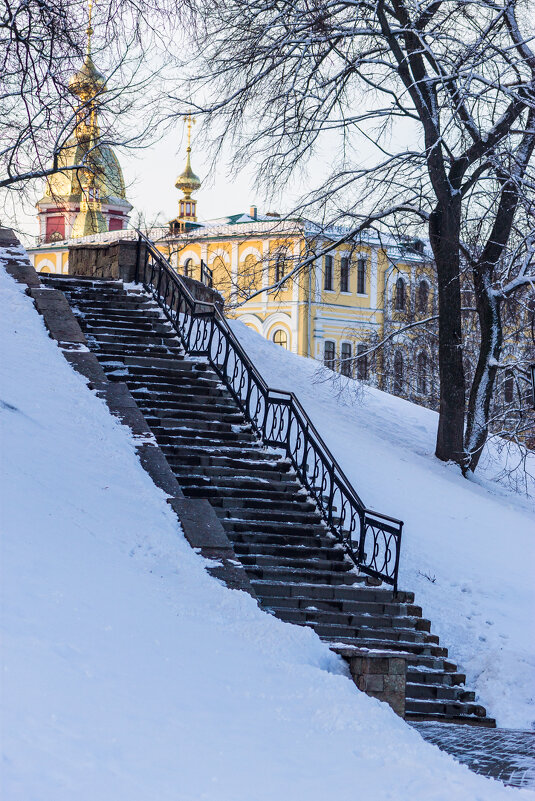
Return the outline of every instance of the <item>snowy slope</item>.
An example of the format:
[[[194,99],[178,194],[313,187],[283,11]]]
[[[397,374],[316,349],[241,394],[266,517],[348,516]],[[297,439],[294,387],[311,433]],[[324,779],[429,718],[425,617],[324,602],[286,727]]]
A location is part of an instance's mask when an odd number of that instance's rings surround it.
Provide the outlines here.
[[[346,675],[342,664],[310,630],[285,624],[260,611],[248,595],[226,589],[204,571],[203,560],[188,547],[162,493],[155,488],[136,460],[133,439],[66,363],[23,290],[0,270],[0,368],[2,575],[2,800],[11,801],[267,801],[290,798],[294,801],[352,801],[361,795],[370,801],[494,801],[535,798],[533,791],[511,789],[476,775],[426,743],[385,705],[358,692]]]
[[[526,498],[508,491],[488,479],[498,468],[489,466],[477,483],[464,480],[455,466],[442,463],[433,456],[436,435],[437,413],[345,378],[335,377],[314,361],[296,356],[263,339],[242,323],[232,322],[233,329],[270,386],[295,392],[350,480],[368,507],[404,520],[399,588],[415,591],[417,600],[455,662],[459,662],[471,688],[475,688],[480,701],[501,726],[530,729],[535,723],[535,647],[533,623],[535,608],[535,529],[532,505]]]

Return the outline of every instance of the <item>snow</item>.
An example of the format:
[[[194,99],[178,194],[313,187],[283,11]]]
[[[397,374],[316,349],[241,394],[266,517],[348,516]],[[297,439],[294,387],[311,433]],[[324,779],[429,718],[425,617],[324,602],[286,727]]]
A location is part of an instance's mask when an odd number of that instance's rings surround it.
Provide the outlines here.
[[[531,791],[513,789],[476,775],[427,743],[385,705],[358,692],[341,662],[310,630],[286,624],[261,611],[246,593],[228,590],[205,572],[203,559],[188,546],[162,492],[155,487],[138,462],[133,438],[66,362],[22,288],[0,270],[1,407],[2,643],[3,798],[7,801],[149,801],[269,801],[290,797],[295,801],[353,800],[359,793],[371,801],[494,801],[535,798]]]
[[[240,322],[232,321],[233,330],[269,385],[295,393],[367,507],[404,520],[399,588],[416,592],[415,602],[423,607],[424,616],[431,619],[432,629],[467,676],[467,684],[501,727],[528,729],[535,725],[535,643],[533,639],[535,539],[532,500],[507,490],[491,479],[503,468],[499,454],[483,454],[481,469],[470,482],[463,478],[456,466],[438,461],[434,456],[437,413],[354,381],[333,374],[313,360],[299,357],[269,342]],[[532,454],[530,472],[535,473]]]

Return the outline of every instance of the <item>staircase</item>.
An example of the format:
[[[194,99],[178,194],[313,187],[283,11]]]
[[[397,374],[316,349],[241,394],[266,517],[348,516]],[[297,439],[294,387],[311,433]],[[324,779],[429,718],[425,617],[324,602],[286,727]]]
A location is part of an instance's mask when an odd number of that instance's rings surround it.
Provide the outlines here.
[[[337,539],[329,531],[284,454],[263,446],[232,397],[205,360],[186,356],[173,330],[150,295],[129,285],[127,291],[121,282],[41,274],[44,285],[63,290],[90,344],[110,380],[126,381],[179,482],[186,496],[208,499],[216,511],[253,586],[262,607],[283,620],[312,627],[324,641],[405,655],[407,663],[406,720],[460,723],[491,727],[496,724],[475,701],[474,693],[464,688],[465,677],[447,657],[448,653],[431,630],[411,592],[393,593],[391,588],[370,585],[370,579],[359,574]]]

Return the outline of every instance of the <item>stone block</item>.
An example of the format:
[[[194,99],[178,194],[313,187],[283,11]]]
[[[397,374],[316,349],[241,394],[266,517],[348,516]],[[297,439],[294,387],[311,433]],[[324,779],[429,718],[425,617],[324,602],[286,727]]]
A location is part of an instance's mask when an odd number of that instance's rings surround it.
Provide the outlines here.
[[[383,674],[369,674],[364,676],[365,682],[365,692],[370,693],[378,694],[383,692],[384,688],[384,680],[385,678]]]
[[[164,455],[158,446],[146,443],[138,447],[137,451],[142,465],[153,481],[160,488],[169,495],[177,497],[184,497],[178,482],[170,467]]]
[[[222,525],[213,508],[206,499],[192,499],[181,497],[174,497],[168,501],[180,519],[186,538],[192,547],[197,548],[228,549],[232,550],[230,541]]]
[[[86,339],[63,293],[59,290],[31,288],[29,294],[34,300],[37,309],[44,319],[46,326],[52,337],[59,342],[68,343],[87,344]]]
[[[352,677],[359,689],[376,698],[389,704],[398,715],[405,717],[406,669],[406,663],[404,658],[388,654],[379,655],[361,652],[362,653],[344,654],[349,663]]]
[[[66,359],[76,371],[86,378],[90,389],[98,390],[102,390],[106,388],[108,384],[108,380],[102,367],[93,353],[89,352],[72,351],[64,350],[64,355]]]

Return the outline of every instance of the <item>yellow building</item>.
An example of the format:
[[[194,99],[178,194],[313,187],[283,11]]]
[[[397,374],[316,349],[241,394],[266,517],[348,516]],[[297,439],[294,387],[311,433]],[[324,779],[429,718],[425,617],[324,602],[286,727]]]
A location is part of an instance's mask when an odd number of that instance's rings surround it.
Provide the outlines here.
[[[344,228],[325,229],[306,219],[259,213],[254,205],[248,212],[203,222],[197,219],[197,202],[192,196],[201,185],[191,166],[191,116],[188,121],[187,166],[175,183],[181,193],[178,216],[165,228],[152,229],[148,233],[178,272],[212,285],[224,295],[228,316],[236,317],[265,337],[297,354],[311,356],[347,375],[353,375],[400,394],[411,395],[405,391],[406,378],[418,370],[428,372],[436,360],[431,352],[410,354],[412,339],[403,333],[396,335],[395,330],[403,327],[408,315],[424,317],[430,315],[434,302],[431,262],[421,242],[407,243],[380,240],[376,235],[363,236],[356,242],[336,244],[348,234]],[[30,250],[37,271],[68,272],[68,241],[45,242]],[[95,242],[136,236],[134,231],[98,230],[75,241]],[[107,160],[102,180],[111,181],[110,175],[122,177],[117,161]],[[391,348],[375,358],[374,344],[389,335]],[[429,395],[433,382],[424,378],[419,383],[420,395]]]

